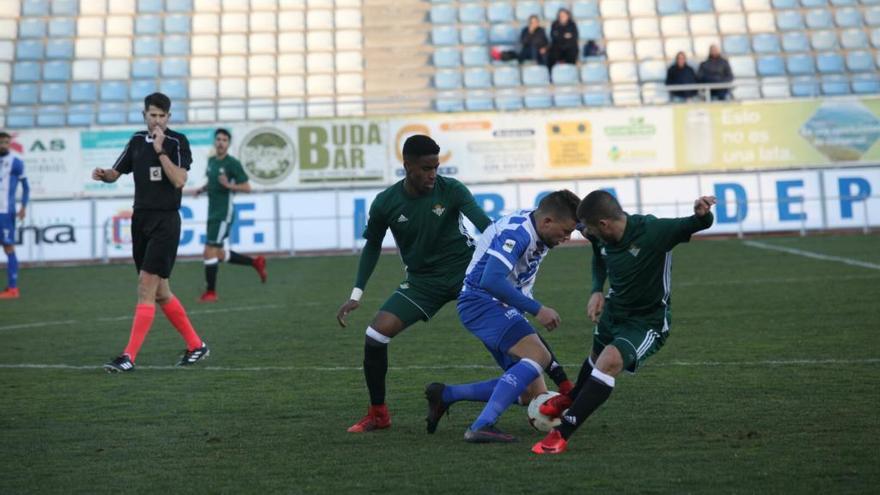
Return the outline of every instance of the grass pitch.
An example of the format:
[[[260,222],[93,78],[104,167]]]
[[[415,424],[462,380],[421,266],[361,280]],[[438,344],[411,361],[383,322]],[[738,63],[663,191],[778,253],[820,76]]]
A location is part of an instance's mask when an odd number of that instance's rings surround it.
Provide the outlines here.
[[[21,272],[22,300],[0,302],[0,493],[378,493],[869,493],[880,484],[880,343],[880,269],[760,249],[735,240],[699,241],[676,249],[673,264],[673,324],[667,345],[635,376],[622,377],[610,401],[579,430],[565,455],[537,457],[528,448],[542,436],[529,427],[523,408],[512,407],[498,425],[521,439],[514,445],[469,445],[461,434],[481,409],[479,404],[456,404],[433,437],[425,434],[423,386],[431,381],[464,382],[499,375],[484,347],[458,324],[454,306],[449,304],[432,322],[414,326],[391,343],[388,389],[393,429],[360,436],[344,431],[365,412],[367,399],[361,371],[363,332],[375,310],[403,277],[397,256],[383,256],[361,306],[344,330],[333,321],[336,308],[348,295],[358,259],[352,256],[269,260],[270,280],[263,286],[249,268],[221,265],[219,284],[220,304],[197,305],[203,277],[201,263],[179,263],[171,286],[190,312],[194,325],[211,346],[211,359],[193,369],[171,369],[184,344],[159,311],[133,375],[106,375],[98,367],[121,351],[126,341],[135,300],[136,275],[130,265],[27,269]],[[577,247],[553,251],[540,271],[535,295],[561,312],[563,325],[547,337],[573,377],[589,348],[591,328],[584,315],[589,276],[589,248]],[[880,236],[764,239],[760,242],[880,265]]]

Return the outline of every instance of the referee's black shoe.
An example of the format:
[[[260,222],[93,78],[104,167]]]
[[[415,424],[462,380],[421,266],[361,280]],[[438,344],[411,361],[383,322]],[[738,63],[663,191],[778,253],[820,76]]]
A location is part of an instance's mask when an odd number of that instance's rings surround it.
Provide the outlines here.
[[[186,350],[176,366],[190,366],[195,364],[201,360],[206,358],[211,354],[206,344],[203,342],[200,348],[192,350]]]
[[[435,433],[439,422],[442,417],[448,410],[449,405],[444,402],[442,398],[444,389],[447,388],[445,384],[435,382],[428,385],[425,390],[425,395],[428,405],[426,418],[427,428],[427,433],[431,434]]]
[[[134,362],[130,359],[128,355],[124,354],[103,365],[103,369],[110,373],[118,373],[131,372],[135,370]]]

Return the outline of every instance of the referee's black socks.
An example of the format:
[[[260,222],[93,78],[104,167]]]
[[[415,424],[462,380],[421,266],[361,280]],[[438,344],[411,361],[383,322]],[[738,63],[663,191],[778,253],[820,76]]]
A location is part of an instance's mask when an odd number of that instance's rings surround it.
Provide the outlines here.
[[[581,424],[611,396],[615,383],[615,378],[595,368],[582,386],[580,392],[575,398],[569,409],[562,417],[562,423],[556,428],[566,440],[572,435]]]

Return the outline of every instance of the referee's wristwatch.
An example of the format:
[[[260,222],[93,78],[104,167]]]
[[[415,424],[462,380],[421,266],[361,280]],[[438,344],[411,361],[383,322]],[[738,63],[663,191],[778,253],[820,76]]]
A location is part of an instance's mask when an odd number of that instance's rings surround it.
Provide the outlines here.
[[[167,157],[167,153],[164,149],[156,154],[158,155],[156,156],[162,157],[160,156],[166,155]]]

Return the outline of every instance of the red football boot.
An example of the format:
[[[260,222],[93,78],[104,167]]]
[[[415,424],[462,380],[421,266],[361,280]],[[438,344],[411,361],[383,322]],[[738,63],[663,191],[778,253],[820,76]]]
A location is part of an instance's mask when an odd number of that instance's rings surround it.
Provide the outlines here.
[[[0,293],[0,299],[18,299],[20,296],[20,292],[18,288],[8,288],[1,292]]]
[[[366,416],[346,430],[351,433],[360,433],[389,428],[391,425],[391,420],[386,404],[380,405],[371,405]]]
[[[200,296],[199,301],[201,303],[213,303],[218,301],[218,299],[215,291],[206,291]]]
[[[253,265],[254,268],[257,272],[260,278],[262,283],[265,283],[267,279],[266,260],[264,256],[258,256],[254,258]]]
[[[539,406],[539,412],[542,414],[552,418],[557,418],[561,416],[564,411],[570,407],[573,401],[568,395],[560,394],[549,399]]]
[[[534,445],[531,449],[533,453],[541,455],[544,454],[561,454],[567,450],[567,441],[561,435],[558,430],[553,429],[544,439]]]
[[[570,395],[571,390],[574,388],[574,383],[570,380],[566,380],[558,385],[558,393],[565,395]]]

